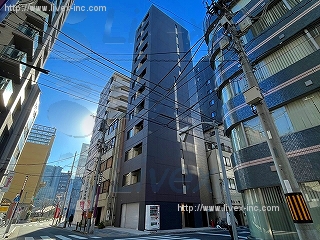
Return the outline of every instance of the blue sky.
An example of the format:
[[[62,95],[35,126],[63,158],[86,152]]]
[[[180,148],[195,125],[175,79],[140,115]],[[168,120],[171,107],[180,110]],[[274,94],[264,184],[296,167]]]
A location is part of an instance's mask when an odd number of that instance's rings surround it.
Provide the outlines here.
[[[111,67],[130,77],[129,73],[96,56],[86,49],[80,46],[62,34],[59,34],[59,39],[64,42],[57,41],[44,68],[50,71],[49,75],[41,74],[39,82],[42,93],[40,100],[40,108],[36,123],[57,128],[57,132],[55,141],[47,164],[64,166],[64,171],[70,170],[72,158],[75,152],[80,152],[82,143],[89,143],[94,119],[91,115],[95,115],[100,92],[114,71],[108,67]],[[203,35],[202,25],[206,10],[201,0],[195,1],[183,1],[179,0],[159,1],[138,0],[134,1],[120,0],[116,1],[86,0],[75,0],[75,6],[106,6],[106,11],[90,12],[71,11],[63,27],[62,32],[94,51],[130,71],[132,58],[134,35],[136,29],[150,7],[153,4],[189,30],[191,46]],[[206,46],[204,45],[201,52],[197,55],[197,59],[206,54]],[[98,59],[102,64],[93,61],[90,57]],[[67,44],[77,49],[77,50],[67,46]],[[87,54],[81,54],[79,50]]]

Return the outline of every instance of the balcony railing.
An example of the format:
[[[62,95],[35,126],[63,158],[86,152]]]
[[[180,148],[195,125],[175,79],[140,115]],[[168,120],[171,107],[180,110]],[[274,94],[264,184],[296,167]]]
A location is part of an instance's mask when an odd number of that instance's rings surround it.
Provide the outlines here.
[[[4,77],[0,76],[0,108],[2,109],[6,107],[7,107],[8,103],[13,92],[12,80]]]
[[[26,63],[27,61],[27,54],[24,52],[17,49],[16,49],[14,45],[10,45],[12,46],[5,46],[2,51],[0,56],[5,60],[8,59],[14,60],[16,63],[20,65],[19,68],[19,72],[18,74],[21,78],[26,68],[26,65],[19,63],[21,62]]]

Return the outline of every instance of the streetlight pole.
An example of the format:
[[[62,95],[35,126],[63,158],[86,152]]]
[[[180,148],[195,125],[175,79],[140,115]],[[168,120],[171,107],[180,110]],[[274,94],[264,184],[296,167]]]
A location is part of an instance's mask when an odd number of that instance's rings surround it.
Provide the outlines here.
[[[3,237],[5,237],[5,235],[9,232],[13,219],[14,216],[18,207],[21,197],[27,182],[28,178],[28,175],[27,177],[26,175],[25,180],[22,187],[20,192],[18,196],[17,194],[17,201],[15,205],[9,220],[9,222],[4,233]]]
[[[103,119],[102,118],[100,126],[99,131],[102,132],[102,136],[100,140],[99,139],[98,148],[99,154],[96,167],[96,172],[94,182],[91,199],[90,204],[88,221],[87,230],[88,233],[93,233],[94,231],[94,221],[96,216],[93,216],[95,197],[95,195],[99,194],[98,190],[97,192],[97,187],[99,180],[100,167],[102,155],[104,151],[105,145],[106,122],[106,121],[107,120]]]
[[[182,141],[186,141],[186,138],[189,131],[190,130],[202,124],[207,124],[213,126],[215,130],[215,134],[218,147],[219,158],[221,167],[222,175],[223,175],[224,189],[226,194],[226,198],[228,209],[230,216],[230,218],[232,229],[234,240],[238,240],[238,235],[237,231],[235,218],[232,204],[230,191],[228,181],[226,170],[224,163],[223,155],[221,147],[220,140],[218,124],[214,121],[215,122],[201,122],[193,126],[189,127],[182,128],[179,132]]]
[[[261,93],[258,82],[254,74],[253,68],[250,63],[240,38],[242,33],[238,31],[233,21],[233,17],[234,15],[229,8],[227,0],[220,0],[212,3],[211,7],[208,7],[208,13],[215,14],[219,17],[220,22],[230,35],[233,41],[235,50],[239,58],[243,72],[247,80],[249,89],[244,94],[247,104],[255,107],[261,122],[261,124],[267,139],[267,143],[272,156],[287,203],[300,240],[320,239],[312,223],[313,222],[308,208],[305,201],[286,154],[273,119],[271,114]]]

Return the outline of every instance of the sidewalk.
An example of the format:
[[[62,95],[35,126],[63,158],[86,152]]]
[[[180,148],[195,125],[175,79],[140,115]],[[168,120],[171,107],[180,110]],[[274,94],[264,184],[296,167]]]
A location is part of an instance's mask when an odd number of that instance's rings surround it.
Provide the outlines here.
[[[6,226],[1,226],[0,229],[0,238],[6,238],[14,232],[17,226],[14,224],[12,224],[8,233],[4,236],[5,230],[6,230]]]

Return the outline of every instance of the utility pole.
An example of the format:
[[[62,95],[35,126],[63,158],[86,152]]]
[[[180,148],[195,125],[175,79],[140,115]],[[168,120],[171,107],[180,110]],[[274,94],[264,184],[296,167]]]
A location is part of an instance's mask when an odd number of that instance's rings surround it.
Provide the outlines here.
[[[219,17],[220,22],[227,32],[229,33],[234,44],[234,49],[238,56],[245,76],[247,80],[249,89],[244,94],[247,104],[254,106],[260,119],[263,130],[267,139],[267,143],[273,159],[285,197],[289,209],[297,232],[300,240],[320,239],[320,238],[316,231],[308,208],[305,201],[286,154],[280,139],[278,132],[271,114],[262,95],[256,78],[254,74],[253,68],[250,63],[240,38],[242,32],[237,30],[236,26],[233,21],[234,15],[227,4],[231,1],[225,0],[220,0],[216,2],[212,2],[212,6],[208,6],[208,13]]]
[[[74,156],[72,164],[71,169],[70,175],[68,181],[65,195],[62,207],[61,215],[63,215],[65,203],[66,203],[67,195],[69,188],[69,187],[71,180],[73,169],[77,153],[77,151]],[[63,227],[65,228],[66,226],[67,220],[67,216],[68,212],[67,210],[66,214]]]
[[[102,118],[99,129],[98,131],[103,133],[101,139],[99,139],[98,144],[98,150],[99,154],[96,167],[96,170],[94,182],[91,199],[90,204],[88,221],[87,230],[88,233],[93,233],[94,231],[94,225],[95,217],[97,217],[93,215],[94,208],[95,196],[99,194],[97,190],[97,188],[99,181],[100,168],[102,155],[104,153],[105,145],[106,122],[106,121],[107,120],[103,119]],[[95,201],[98,202],[98,196]]]
[[[16,198],[16,203],[13,210],[9,220],[9,222],[4,233],[3,237],[5,237],[5,236],[9,231],[15,214],[17,209],[23,192],[27,182],[28,178],[28,175],[27,177],[26,175],[25,180],[22,187],[20,193],[16,196],[15,200]]]

